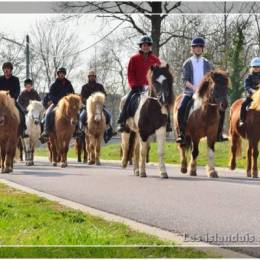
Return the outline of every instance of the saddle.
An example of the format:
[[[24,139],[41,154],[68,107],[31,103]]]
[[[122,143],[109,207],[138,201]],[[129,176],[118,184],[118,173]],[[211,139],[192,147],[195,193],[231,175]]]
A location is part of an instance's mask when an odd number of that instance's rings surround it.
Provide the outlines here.
[[[133,117],[135,114],[139,105],[141,97],[141,95],[145,93],[146,91],[147,90],[143,90],[143,91],[135,93],[131,96],[129,103],[126,109],[126,110],[128,117]]]

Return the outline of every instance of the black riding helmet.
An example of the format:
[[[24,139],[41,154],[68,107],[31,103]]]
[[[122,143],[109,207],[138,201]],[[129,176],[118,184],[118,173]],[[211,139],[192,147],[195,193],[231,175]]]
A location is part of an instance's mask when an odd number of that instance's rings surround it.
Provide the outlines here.
[[[57,74],[60,73],[60,72],[65,74],[66,76],[66,69],[63,67],[62,67],[58,69]]]
[[[2,66],[3,71],[5,68],[11,68],[9,69],[13,70],[13,64],[10,62],[5,62]]]
[[[138,45],[140,46],[145,43],[149,44],[150,45],[154,44],[153,43],[153,42],[152,38],[146,35],[145,36],[141,36],[143,37],[139,40]]]

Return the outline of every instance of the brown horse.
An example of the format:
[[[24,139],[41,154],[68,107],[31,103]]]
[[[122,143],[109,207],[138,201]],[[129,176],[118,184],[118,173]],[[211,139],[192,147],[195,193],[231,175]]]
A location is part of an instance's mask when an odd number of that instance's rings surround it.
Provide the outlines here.
[[[248,140],[247,159],[247,177],[251,177],[256,178],[258,177],[258,172],[257,161],[259,152],[258,151],[258,143],[260,139],[260,133],[259,129],[260,123],[260,88],[252,97],[253,101],[251,105],[247,114],[246,120],[244,126],[239,126],[240,112],[241,106],[243,102],[243,99],[236,100],[233,104],[230,111],[230,132],[232,144],[231,145],[231,152],[230,167],[233,171],[236,167],[236,157],[241,151],[241,137]],[[253,160],[253,166],[252,163],[252,158]]]
[[[207,137],[208,153],[208,177],[218,177],[217,173],[214,167],[214,145],[216,141],[220,116],[219,115],[220,109],[225,109],[227,106],[228,78],[228,74],[226,72],[219,70],[215,70],[207,73],[203,79],[199,87],[197,92],[194,96],[194,103],[188,117],[186,130],[185,132],[187,144],[183,145],[179,145],[181,157],[181,173],[187,173],[187,165],[186,150],[192,147],[192,158],[190,164],[190,176],[196,176],[197,174],[196,159],[199,153],[198,147],[201,138]],[[174,109],[174,113],[175,131],[179,131],[177,118],[178,108],[182,99],[182,95],[177,97]]]
[[[100,165],[100,150],[102,138],[103,138],[106,127],[106,121],[103,109],[105,101],[105,96],[103,93],[99,92],[95,92],[88,98],[86,103],[87,111],[87,122],[85,130],[85,136],[86,148],[88,155],[89,159],[88,164],[93,164]]]
[[[61,167],[67,167],[67,153],[69,148],[69,144],[75,130],[77,122],[78,114],[81,105],[81,101],[79,96],[75,94],[70,94],[70,95],[63,97],[59,102],[55,111],[55,123],[53,129],[50,131],[49,144],[48,146],[52,155],[52,158],[50,158],[52,161],[55,167],[60,160],[62,162]]]
[[[10,97],[9,92],[7,91],[0,91],[0,137],[1,159],[1,163],[2,173],[9,173],[13,171],[13,162],[15,155],[16,149],[18,142],[18,131],[20,120],[19,113],[15,105],[14,99]]]

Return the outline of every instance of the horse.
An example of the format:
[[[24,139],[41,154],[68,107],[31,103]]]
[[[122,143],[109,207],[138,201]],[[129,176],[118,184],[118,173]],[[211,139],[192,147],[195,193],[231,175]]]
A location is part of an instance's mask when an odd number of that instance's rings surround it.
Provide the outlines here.
[[[247,154],[247,165],[246,176],[256,178],[258,177],[258,170],[257,161],[259,152],[258,149],[258,145],[260,138],[260,133],[259,129],[260,123],[260,89],[258,89],[252,97],[253,100],[247,112],[246,120],[244,126],[239,126],[240,115],[240,111],[242,103],[243,103],[243,99],[239,99],[234,102],[231,107],[230,114],[230,126],[229,131],[231,138],[231,154],[229,166],[232,171],[236,168],[236,156],[240,154],[242,150],[241,147],[241,137],[247,139],[248,143]]]
[[[57,166],[57,162],[61,162],[61,168],[67,167],[67,153],[69,148],[69,144],[75,130],[78,118],[78,113],[81,105],[81,101],[79,96],[75,94],[69,94],[61,99],[55,109],[55,114],[54,127],[50,130],[49,137],[49,142],[48,147],[52,156],[49,157],[53,164],[53,166]]]
[[[197,176],[197,165],[196,160],[199,153],[198,147],[201,138],[205,137],[207,138],[208,154],[208,168],[207,172],[209,177],[217,178],[218,176],[217,172],[214,167],[214,146],[216,141],[220,117],[219,112],[227,107],[228,103],[227,99],[229,78],[227,73],[222,70],[214,70],[207,73],[202,80],[198,89],[198,90],[193,97],[194,103],[188,116],[185,133],[186,144],[180,144],[179,147],[181,159],[181,173],[187,173],[187,164],[186,151],[190,149],[192,150],[192,157],[190,163],[190,176]],[[178,108],[184,95],[179,95],[176,99],[173,112],[174,118],[175,131],[179,132],[178,119]]]
[[[26,122],[28,138],[21,139],[22,147],[20,147],[20,158],[22,158],[22,150],[23,148],[25,152],[25,156],[26,166],[30,166],[34,165],[34,150],[41,133],[41,122],[44,114],[44,110],[45,110],[41,102],[37,101],[33,100],[35,101],[30,101],[29,105],[27,106],[27,110],[28,112],[25,117],[25,122]]]
[[[87,119],[85,131],[85,138],[86,148],[89,160],[88,163],[90,165],[95,164],[100,166],[100,151],[101,143],[106,127],[106,122],[105,115],[103,111],[105,100],[105,95],[100,92],[95,92],[86,100],[87,114],[88,114]]]
[[[159,167],[162,178],[168,178],[164,161],[164,145],[166,137],[166,127],[169,108],[173,105],[174,100],[173,89],[173,77],[170,71],[168,63],[164,66],[151,66],[147,74],[148,84],[148,90],[140,95],[140,101],[134,114],[134,115],[127,119],[126,124],[130,131],[136,132],[136,135],[134,145],[134,158],[133,162],[134,170],[134,175],[142,177],[146,177],[146,162],[149,144],[149,137],[155,133],[158,144]],[[129,150],[129,134],[125,133],[122,136],[122,146],[123,154],[126,155]]]
[[[1,163],[2,173],[9,173],[13,171],[13,163],[15,155],[18,142],[19,129],[20,119],[19,113],[17,108],[16,108],[14,99],[10,96],[8,91],[0,91],[0,137],[1,159]]]

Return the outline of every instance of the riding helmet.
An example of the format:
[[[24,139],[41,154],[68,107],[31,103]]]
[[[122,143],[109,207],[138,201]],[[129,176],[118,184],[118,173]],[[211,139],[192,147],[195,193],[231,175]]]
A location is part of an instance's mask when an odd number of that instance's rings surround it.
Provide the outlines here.
[[[140,46],[145,43],[149,44],[147,45],[152,45],[153,43],[153,42],[152,38],[146,35],[142,36],[143,37],[139,40],[138,45]]]
[[[88,73],[88,76],[96,76],[96,73],[94,69],[90,69]]]
[[[60,73],[60,72],[65,74],[66,76],[66,69],[63,67],[62,67],[58,69],[57,74]]]
[[[252,67],[260,67],[260,57],[256,57],[252,59],[250,65]]]
[[[194,38],[193,38],[191,42],[191,46],[200,46],[204,47],[205,45],[205,40],[201,37],[196,37]]]
[[[7,68],[11,68],[9,69],[13,70],[13,64],[10,62],[6,62],[2,65],[2,69]]]

